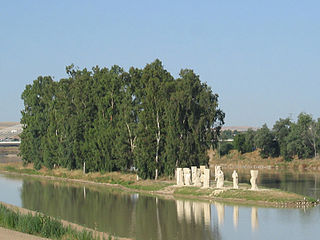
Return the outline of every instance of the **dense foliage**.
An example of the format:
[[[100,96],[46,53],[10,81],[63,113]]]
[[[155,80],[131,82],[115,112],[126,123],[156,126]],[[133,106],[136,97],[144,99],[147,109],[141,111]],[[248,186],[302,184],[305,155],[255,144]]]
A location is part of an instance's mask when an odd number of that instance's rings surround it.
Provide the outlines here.
[[[70,66],[66,69],[69,77],[56,82],[50,77],[40,77],[27,87],[22,94],[25,108],[22,112],[23,133],[21,135],[21,155],[25,163],[34,163],[35,168],[39,169],[43,165],[51,169],[54,165],[76,169],[80,169],[85,162],[87,171],[125,171],[134,167],[142,178],[157,178],[160,174],[173,175],[176,166],[183,167],[193,165],[207,164],[208,160],[205,152],[211,145],[215,146],[225,114],[218,108],[218,95],[213,93],[210,87],[200,81],[199,77],[191,70],[181,70],[179,78],[174,79],[169,72],[164,69],[161,61],[157,60],[141,69],[131,67],[128,73],[118,66],[114,66],[110,69],[95,67],[90,72],[86,69],[80,70]]]
[[[263,158],[270,157],[276,157],[281,156],[286,160],[291,160],[295,156],[301,159],[317,157],[320,146],[320,119],[314,120],[311,115],[302,112],[298,117],[297,122],[292,122],[289,118],[283,119],[280,118],[274,125],[272,130],[269,129],[266,124],[256,131],[250,129],[246,132],[239,133],[235,133],[233,147],[241,153],[251,152],[257,148],[260,148],[260,154]],[[227,135],[222,132],[221,136]],[[231,148],[229,145],[228,152]],[[230,133],[226,134],[230,136]]]

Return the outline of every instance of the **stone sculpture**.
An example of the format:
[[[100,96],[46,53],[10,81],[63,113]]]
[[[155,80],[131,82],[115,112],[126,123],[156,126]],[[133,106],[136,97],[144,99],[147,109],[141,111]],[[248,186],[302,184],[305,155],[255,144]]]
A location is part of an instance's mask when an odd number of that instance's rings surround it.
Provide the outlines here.
[[[195,183],[197,176],[197,167],[195,166],[191,166],[191,169],[192,181],[191,180],[192,184],[196,184]]]
[[[204,181],[204,171],[206,167],[203,165],[201,165],[200,168],[200,174],[201,172],[200,178],[202,184]]]
[[[204,172],[204,177],[203,188],[209,188],[210,182],[210,169],[205,169]]]
[[[217,173],[217,183],[216,187],[219,188],[223,188],[224,184],[224,174],[221,169],[221,167],[219,167]]]
[[[238,189],[239,188],[238,183],[238,175],[236,171],[237,170],[234,170],[232,175],[233,181],[233,187],[234,189]]]
[[[222,167],[217,165],[215,167],[215,181],[217,181],[217,179],[218,169]]]
[[[183,168],[184,180],[184,185],[189,186],[191,185],[191,176],[190,169],[188,168]]]
[[[194,185],[194,186],[201,187],[202,183],[201,185],[200,175],[201,175],[200,169],[197,169],[196,174]]]
[[[258,170],[250,170],[251,176],[250,182],[251,184],[251,190],[258,190],[257,183],[256,185],[256,180],[258,176]]]
[[[178,186],[182,186],[184,185],[183,174],[182,168],[177,168],[176,171],[177,184]]]

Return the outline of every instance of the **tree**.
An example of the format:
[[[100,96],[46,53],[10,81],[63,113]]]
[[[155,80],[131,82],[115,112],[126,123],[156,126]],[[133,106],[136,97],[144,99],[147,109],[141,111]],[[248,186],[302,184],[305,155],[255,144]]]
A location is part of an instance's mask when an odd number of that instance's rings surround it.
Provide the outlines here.
[[[288,135],[289,135],[292,128],[292,123],[290,119],[289,118],[283,119],[280,118],[274,125],[273,128],[273,132],[275,136],[275,138],[279,144],[280,151],[280,155],[286,160],[290,160],[291,159],[289,155],[287,147],[288,143]]]
[[[241,153],[241,154],[246,153],[245,140],[245,135],[242,133],[237,134],[234,138],[234,145],[236,150]]]
[[[304,113],[300,113],[298,117],[297,123],[292,125],[292,129],[286,139],[288,142],[288,147],[287,145],[289,155],[292,156],[296,155],[300,158],[307,158],[316,157],[318,153],[318,149],[320,138],[319,123],[319,119],[318,122],[313,120],[311,115]]]
[[[261,128],[257,130],[254,140],[257,147],[260,148],[260,153],[261,157],[266,158],[270,156],[271,157],[275,157],[279,156],[279,147],[278,143],[275,139],[275,137],[271,131],[269,129],[265,123]]]
[[[245,132],[245,148],[246,152],[251,152],[255,150],[254,138],[256,133],[250,128]]]
[[[68,77],[55,82],[49,77],[40,77],[31,84],[26,86],[22,96],[25,105],[21,120],[24,130],[21,136],[21,154],[25,163],[33,162],[35,167],[39,168],[43,165],[50,168],[56,165],[73,169],[79,169],[86,163],[86,171],[126,171],[134,166],[141,178],[157,178],[162,174],[173,176],[175,168],[194,165],[207,164],[206,150],[211,146],[216,146],[217,141],[224,118],[224,114],[218,107],[218,96],[191,70],[181,70],[179,79],[174,79],[158,59],[150,64],[146,65],[144,69],[130,68],[129,72],[125,72],[121,67],[114,65],[110,69],[95,67],[90,71],[86,69],[80,70],[72,65],[65,67]]]
[[[162,149],[164,145],[165,117],[165,110],[168,104],[170,98],[170,94],[168,86],[173,81],[173,77],[163,68],[162,64],[158,59],[152,63],[147,65],[143,70],[141,77],[141,82],[143,91],[138,91],[137,96],[141,101],[140,106],[140,110],[138,114],[139,121],[138,122],[138,132],[141,136],[138,138],[137,147],[138,154],[137,156],[139,165],[148,166],[148,177],[157,179],[160,171],[162,171],[160,162],[162,157]],[[145,163],[154,158],[154,163]],[[147,149],[151,149],[146,153],[141,153]]]
[[[27,85],[26,88],[22,94],[22,98],[24,102],[25,106],[24,110],[22,112],[21,124],[23,125],[23,131],[20,137],[22,141],[20,148],[22,158],[24,163],[28,163],[33,162],[36,169],[39,169],[44,163],[44,156],[46,161],[46,165],[49,167],[52,165],[47,155],[48,153],[46,147],[46,136],[49,125],[49,114],[52,109],[52,102],[54,98],[54,95],[52,87],[53,85],[53,81],[51,77],[38,77],[38,79],[34,81],[32,85]]]
[[[249,130],[243,133],[238,133],[234,138],[234,143],[235,149],[236,149],[242,154],[247,152],[251,152],[255,149],[254,142],[255,132],[251,129],[247,129]]]

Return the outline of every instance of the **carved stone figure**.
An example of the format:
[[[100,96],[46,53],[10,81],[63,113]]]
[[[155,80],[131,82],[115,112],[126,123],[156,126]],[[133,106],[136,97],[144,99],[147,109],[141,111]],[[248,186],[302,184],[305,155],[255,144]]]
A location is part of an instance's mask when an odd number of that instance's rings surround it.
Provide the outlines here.
[[[221,166],[217,165],[215,165],[215,181],[217,181],[217,178],[218,170],[221,169]]]
[[[221,169],[221,167],[220,167],[217,172],[217,183],[216,187],[219,188],[223,188],[224,184],[224,174]]]
[[[258,187],[256,183],[256,180],[258,176],[258,170],[250,170],[251,176],[250,182],[251,184],[251,190],[258,190]]]
[[[209,188],[210,182],[210,169],[205,169],[204,172],[204,178],[203,187],[205,188]]]
[[[200,168],[200,174],[201,172],[200,178],[202,184],[204,181],[204,171],[206,167],[203,165],[201,165]]]
[[[191,170],[192,180],[192,184],[196,184],[195,183],[197,176],[197,167],[195,166],[191,166]]]
[[[233,181],[233,187],[234,189],[238,189],[239,188],[238,183],[238,175],[236,171],[237,170],[234,170],[232,175]]]
[[[183,168],[184,178],[184,183],[186,186],[190,186],[191,184],[191,176],[190,169],[188,168]]]
[[[194,181],[194,186],[201,187],[202,183],[201,185],[200,175],[201,175],[200,169],[197,169],[196,174],[195,183]]]
[[[178,168],[176,169],[177,173],[176,171],[177,184],[178,186],[182,186],[184,185],[183,174],[182,168]]]

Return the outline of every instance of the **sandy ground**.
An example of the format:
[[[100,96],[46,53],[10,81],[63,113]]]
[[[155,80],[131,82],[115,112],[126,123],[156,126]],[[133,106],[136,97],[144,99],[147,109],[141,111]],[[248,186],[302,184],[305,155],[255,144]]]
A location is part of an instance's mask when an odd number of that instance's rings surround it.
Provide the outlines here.
[[[0,239],[3,240],[46,240],[46,238],[37,237],[35,236],[23,233],[11,230],[0,227]]]

